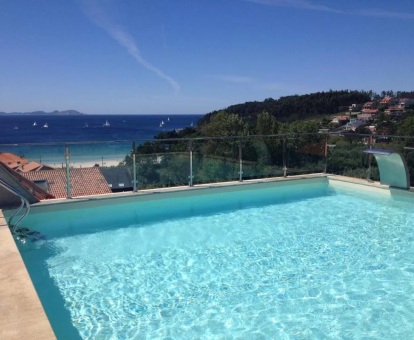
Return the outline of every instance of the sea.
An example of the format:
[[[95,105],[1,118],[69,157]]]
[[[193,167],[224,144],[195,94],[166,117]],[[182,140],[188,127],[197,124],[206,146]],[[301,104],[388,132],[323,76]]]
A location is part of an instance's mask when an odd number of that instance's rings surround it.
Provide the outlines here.
[[[105,165],[115,165],[120,162],[130,153],[133,142],[138,145],[151,140],[160,133],[177,130],[196,125],[202,115],[68,115],[13,115],[1,114],[0,119],[0,152],[10,152],[30,160],[56,167],[62,166],[66,163],[65,152],[65,145],[68,144],[71,166],[89,166],[94,164]]]

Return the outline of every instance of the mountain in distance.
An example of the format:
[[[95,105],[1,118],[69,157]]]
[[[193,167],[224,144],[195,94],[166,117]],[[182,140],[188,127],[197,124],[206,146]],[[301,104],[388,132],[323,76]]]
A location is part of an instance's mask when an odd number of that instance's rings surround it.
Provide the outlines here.
[[[0,115],[84,115],[86,114],[75,110],[67,110],[61,111],[55,110],[51,112],[40,111],[26,112],[14,112],[8,113],[4,112],[0,112]]]

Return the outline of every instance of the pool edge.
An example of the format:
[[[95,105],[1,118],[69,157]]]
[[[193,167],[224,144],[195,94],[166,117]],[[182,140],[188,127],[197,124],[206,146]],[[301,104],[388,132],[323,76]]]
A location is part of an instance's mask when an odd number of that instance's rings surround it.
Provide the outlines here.
[[[0,311],[0,338],[5,339],[56,339],[55,335],[25,266],[3,214],[0,208]]]
[[[1,209],[0,210],[0,316],[0,338],[11,339],[56,339],[51,326],[19,252]],[[38,208],[44,207],[74,205],[89,202],[123,198],[127,200],[139,196],[163,192],[173,194],[178,192],[211,189],[224,188],[229,186],[279,182],[287,185],[298,180],[325,178],[329,181],[337,182],[349,187],[362,185],[369,189],[392,193],[392,189],[377,182],[370,182],[360,179],[328,174],[305,175],[293,176],[286,178],[271,178],[239,182],[216,183],[189,187],[179,187],[150,190],[146,192],[103,195],[91,198],[85,197],[68,200],[53,200],[36,204]],[[405,191],[397,190],[398,194],[414,196],[414,189]]]

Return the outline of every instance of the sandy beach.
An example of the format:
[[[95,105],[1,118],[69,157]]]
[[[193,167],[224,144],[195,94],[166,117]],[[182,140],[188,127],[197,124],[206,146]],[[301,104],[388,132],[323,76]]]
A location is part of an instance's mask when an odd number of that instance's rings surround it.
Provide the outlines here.
[[[69,164],[71,168],[86,168],[93,167],[97,165],[100,167],[105,167],[118,166],[121,161],[122,163],[123,159],[95,159],[97,160],[85,161],[70,161]],[[62,168],[66,167],[66,163],[56,163],[52,164],[47,164],[55,168]]]

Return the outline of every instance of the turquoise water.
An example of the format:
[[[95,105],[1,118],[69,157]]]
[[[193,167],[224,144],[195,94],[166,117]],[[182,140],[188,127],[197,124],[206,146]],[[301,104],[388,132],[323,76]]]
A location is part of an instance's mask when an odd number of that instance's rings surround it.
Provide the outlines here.
[[[26,223],[45,234],[48,240],[20,245],[21,252],[58,338],[113,339],[179,339],[192,338],[211,339],[222,338],[259,339],[263,338],[292,339],[324,338],[363,339],[410,339],[414,331],[414,260],[413,201],[332,190],[327,184],[279,187],[169,199],[155,200],[71,211],[30,215]]]

